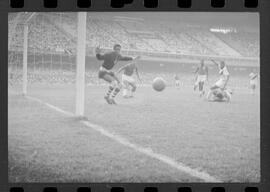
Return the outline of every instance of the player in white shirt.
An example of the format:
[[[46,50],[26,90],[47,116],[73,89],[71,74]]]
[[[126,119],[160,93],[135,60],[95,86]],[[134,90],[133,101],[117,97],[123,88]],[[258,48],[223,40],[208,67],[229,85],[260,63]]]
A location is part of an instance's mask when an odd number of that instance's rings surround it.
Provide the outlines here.
[[[230,76],[229,72],[226,65],[224,61],[222,61],[219,63],[218,63],[212,59],[211,61],[218,66],[220,76],[217,82],[211,87],[209,92],[207,96],[208,100],[221,101],[230,101],[232,93],[233,92],[227,89],[226,88],[227,84],[229,80]]]
[[[252,91],[252,94],[255,94],[255,90],[257,85],[258,78],[258,74],[253,72],[252,71],[249,75],[250,83],[250,87]]]
[[[211,61],[213,62],[217,65],[219,69],[219,73],[220,77],[218,81],[210,88],[213,90],[219,88],[223,90],[225,89],[229,80],[230,76],[229,72],[226,65],[224,61],[222,61],[219,63],[218,63],[213,60]]]
[[[137,87],[135,79],[133,78],[133,74],[136,73],[138,80],[142,83],[141,79],[138,72],[138,68],[136,62],[133,62],[129,63],[120,68],[117,73],[118,74],[122,71],[124,71],[122,75],[123,93],[123,97],[125,98],[129,98],[133,97],[134,92],[135,92]]]

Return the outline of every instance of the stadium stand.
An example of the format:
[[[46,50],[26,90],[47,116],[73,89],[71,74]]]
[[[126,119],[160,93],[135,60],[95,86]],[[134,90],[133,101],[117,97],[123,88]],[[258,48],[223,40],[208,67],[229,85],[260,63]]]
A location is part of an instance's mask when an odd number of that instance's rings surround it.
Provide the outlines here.
[[[211,50],[215,53],[219,55],[230,56],[241,56],[237,51],[233,49],[223,42],[213,34],[212,33],[201,28],[195,29],[191,28],[193,29],[189,29],[190,33],[192,36],[192,37],[196,39]]]
[[[168,29],[161,25],[153,27],[147,27],[147,23],[126,21],[113,19],[88,17],[87,23],[87,46],[90,47],[100,46],[106,48],[111,48],[116,43],[120,43],[124,50],[134,50],[159,53],[157,52],[163,52],[183,54],[218,55],[222,56],[249,57],[257,57],[259,54],[259,48],[256,33],[241,32],[224,34],[220,33],[213,33],[208,30],[197,27],[178,26],[178,28],[172,28]],[[76,41],[76,14],[71,14],[67,15],[63,13],[59,14],[53,14],[49,16],[41,15],[36,16],[31,23],[30,28],[30,35],[35,38],[30,38],[30,48],[43,49],[49,51],[55,51],[61,49],[75,49],[75,45],[72,45],[72,41]],[[22,42],[21,38],[16,38],[22,35],[22,27],[18,26],[11,42],[18,47],[22,47]],[[9,18],[14,20],[14,17]]]
[[[171,57],[171,54],[187,55],[218,56],[230,56],[242,58],[247,57],[259,57],[259,49],[258,34],[251,32],[237,32],[224,34],[222,33],[213,33],[205,28],[200,28],[177,23],[176,27],[167,28],[162,24],[148,24],[149,21],[127,18],[116,18],[94,17],[92,16],[87,18],[87,47],[93,50],[94,47],[99,46],[106,49],[111,49],[115,43],[121,43],[124,53],[133,53],[143,55],[150,55],[154,57]],[[46,14],[39,14],[32,18],[29,27],[29,54],[36,54],[34,61],[29,59],[30,66],[35,61],[38,68],[43,61],[42,65],[52,70],[49,72],[35,73],[30,70],[29,75],[29,82],[69,83],[73,83],[75,78],[73,69],[74,61],[74,55],[76,51],[77,22],[75,13],[68,14],[64,13],[51,13],[50,15]],[[9,34],[9,60],[14,65],[9,69],[17,72],[11,75],[14,82],[18,82],[21,77],[20,72],[20,65],[21,55],[15,52],[22,51],[23,43],[23,25],[13,25],[21,22],[19,17],[11,14],[9,21],[10,28],[13,32]],[[153,70],[153,72],[142,71],[143,82],[150,83],[154,77],[158,75],[171,80],[173,71],[169,73],[160,72]],[[96,71],[92,69],[88,69],[86,75],[86,82],[89,84],[101,84],[96,76]],[[192,84],[192,75],[183,73],[181,76],[185,84]],[[60,54],[62,60],[60,69],[52,68],[52,59],[54,59],[54,64],[60,66]],[[243,81],[236,82],[233,79],[231,84],[242,85]],[[94,56],[92,51],[88,56]]]
[[[249,32],[237,32],[239,33],[234,33],[224,34],[220,33],[216,35],[225,42],[236,50],[241,53],[242,56],[253,57],[259,56],[259,49],[258,34]]]

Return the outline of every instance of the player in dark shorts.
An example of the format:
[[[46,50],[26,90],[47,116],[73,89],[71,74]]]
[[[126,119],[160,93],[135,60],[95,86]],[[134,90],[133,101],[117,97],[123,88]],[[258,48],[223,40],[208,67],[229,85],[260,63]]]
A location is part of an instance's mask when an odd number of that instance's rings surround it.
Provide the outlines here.
[[[133,97],[133,93],[136,91],[137,85],[136,87],[136,82],[134,78],[132,76],[134,73],[135,72],[140,82],[142,82],[139,75],[138,70],[136,63],[137,62],[133,62],[126,65],[125,65],[119,69],[117,73],[121,73],[119,72],[124,71],[122,75],[123,93],[123,97],[125,98],[129,98]]]
[[[112,70],[115,65],[116,65],[118,61],[125,61],[136,60],[140,57],[136,57],[134,60],[132,57],[122,56],[120,53],[121,49],[121,45],[117,44],[113,46],[113,51],[105,53],[106,54],[101,54],[101,50],[98,46],[95,51],[96,51],[96,57],[98,60],[102,60],[103,62],[100,68],[99,69],[98,76],[99,78],[104,80],[110,84],[109,89],[104,98],[107,102],[109,104],[116,104],[114,100],[115,96],[119,93],[121,88],[121,84],[118,78],[114,73]]]

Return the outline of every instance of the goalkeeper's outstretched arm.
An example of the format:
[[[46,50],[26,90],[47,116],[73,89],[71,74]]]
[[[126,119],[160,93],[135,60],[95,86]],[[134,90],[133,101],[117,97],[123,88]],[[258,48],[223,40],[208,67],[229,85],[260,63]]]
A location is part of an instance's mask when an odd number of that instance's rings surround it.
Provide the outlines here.
[[[98,60],[104,60],[105,58],[105,56],[101,54],[101,48],[99,46],[95,49],[96,57]]]

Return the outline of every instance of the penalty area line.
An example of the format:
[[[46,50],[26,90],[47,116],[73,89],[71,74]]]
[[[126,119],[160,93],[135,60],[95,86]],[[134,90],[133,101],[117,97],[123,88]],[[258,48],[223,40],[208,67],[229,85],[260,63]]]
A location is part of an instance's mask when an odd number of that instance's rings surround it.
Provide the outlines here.
[[[197,169],[192,168],[165,155],[158,153],[155,152],[150,148],[143,147],[136,144],[132,143],[127,139],[119,135],[114,134],[108,131],[101,126],[96,124],[94,124],[86,120],[81,120],[80,122],[84,124],[86,126],[113,140],[118,143],[119,143],[136,151],[166,164],[173,168],[186,173],[191,176],[198,178],[206,182],[217,183],[221,183],[222,181],[210,175],[206,172],[197,170]],[[50,108],[54,110],[67,116],[74,117],[75,117],[75,114],[71,113],[53,105],[43,101],[37,98],[29,96],[24,96],[27,98],[45,105]]]

